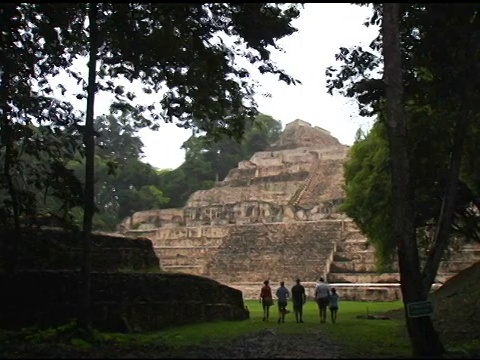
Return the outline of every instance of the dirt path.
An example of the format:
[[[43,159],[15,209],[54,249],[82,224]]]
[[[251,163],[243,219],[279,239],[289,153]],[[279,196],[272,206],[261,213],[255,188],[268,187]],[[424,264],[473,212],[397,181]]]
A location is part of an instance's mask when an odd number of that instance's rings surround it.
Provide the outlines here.
[[[236,359],[243,359],[266,358],[272,359],[287,358],[299,359],[304,358],[341,358],[341,345],[332,340],[328,335],[318,330],[314,330],[300,334],[280,334],[277,327],[242,336],[231,343],[225,345],[217,344],[207,344],[197,347],[188,349],[187,352],[182,354],[182,358],[196,358],[219,359],[223,358]]]

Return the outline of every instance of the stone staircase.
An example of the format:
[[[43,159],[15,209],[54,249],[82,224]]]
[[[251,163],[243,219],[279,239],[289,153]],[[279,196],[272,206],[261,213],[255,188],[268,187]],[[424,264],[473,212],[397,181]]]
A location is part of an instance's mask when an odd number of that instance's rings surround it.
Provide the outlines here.
[[[311,168],[309,174],[300,187],[296,192],[289,202],[288,205],[293,206],[297,206],[303,196],[307,190],[313,179],[316,174],[320,168],[322,164],[321,161],[315,161],[317,162],[313,163]]]
[[[393,264],[391,269],[395,272],[383,273],[376,272],[374,246],[368,246],[367,241],[353,223],[346,222],[345,230],[341,241],[337,243],[335,252],[327,276],[327,281],[338,289],[342,289],[343,298],[351,300],[377,300],[386,301],[399,299],[401,295],[399,287],[400,279],[398,264]],[[480,245],[476,244],[462,246],[460,251],[451,255],[446,261],[441,262],[433,289],[435,289],[450,278],[480,260]]]
[[[274,281],[292,281],[298,277],[306,281],[314,281],[327,272],[335,250],[335,245],[341,234],[341,221],[324,221],[319,222],[252,224],[244,225],[240,227],[232,227],[232,231],[219,249],[215,257],[208,263],[205,275],[227,284],[240,283],[245,281],[262,283],[266,278]]]
[[[203,238],[194,237],[196,238],[185,237],[185,238],[176,239],[176,243],[174,246],[166,245],[166,241],[158,240],[154,241],[154,248],[156,253],[160,260],[160,268],[165,271],[185,273],[200,275],[204,275],[206,265],[209,259],[215,256],[221,244],[219,241],[211,241],[217,239]]]
[[[392,273],[385,273],[379,274],[376,270],[374,248],[368,245],[366,240],[352,221],[345,222],[343,235],[341,240],[337,244],[335,252],[327,276],[327,282],[337,289],[340,297],[345,300],[364,301],[390,301],[400,299],[401,295],[399,284],[399,276],[398,272]]]
[[[358,229],[355,229],[354,224],[348,223],[345,227],[342,240],[337,243],[336,250],[333,256],[333,260],[331,263],[327,277],[328,283],[399,283],[398,273],[387,273],[379,274],[376,270],[374,247],[368,245],[367,241]]]
[[[243,279],[262,282],[266,279],[294,279],[298,277],[310,281],[316,281],[320,275],[325,277],[330,268],[336,248],[336,244],[341,238],[343,224],[342,220],[325,220],[321,221],[309,221],[290,223],[258,223],[237,225],[205,226],[174,228],[162,228],[155,230],[131,230],[130,234],[136,233],[151,239],[162,270],[166,271],[187,273],[210,277],[225,283],[237,282]]]
[[[339,214],[338,207],[344,197],[343,188],[337,184],[343,184],[343,163],[337,160],[324,158],[316,162],[317,166],[311,170],[312,178],[299,199],[297,203],[300,207],[307,208],[320,205],[323,207],[323,211],[329,213],[334,213]]]

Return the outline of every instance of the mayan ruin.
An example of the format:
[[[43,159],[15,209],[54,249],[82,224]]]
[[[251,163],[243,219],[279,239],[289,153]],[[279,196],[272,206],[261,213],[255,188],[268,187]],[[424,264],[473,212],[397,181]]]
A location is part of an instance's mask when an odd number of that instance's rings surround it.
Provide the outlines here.
[[[399,273],[377,273],[373,249],[352,221],[338,210],[343,198],[343,165],[348,155],[348,146],[342,144],[326,130],[301,120],[296,120],[286,125],[279,140],[263,151],[255,153],[249,161],[243,161],[212,189],[198,191],[192,194],[184,208],[141,211],[124,220],[117,228],[124,235],[151,239],[163,271],[180,272],[205,276],[243,291],[245,298],[256,298],[259,286],[266,278],[275,283],[283,279],[290,284],[298,277],[302,279],[310,292],[319,276],[325,276],[328,282],[336,285],[345,296],[353,300],[392,300],[400,298]],[[480,259],[480,253],[475,245],[465,245],[461,251],[442,264],[436,281],[441,283]]]

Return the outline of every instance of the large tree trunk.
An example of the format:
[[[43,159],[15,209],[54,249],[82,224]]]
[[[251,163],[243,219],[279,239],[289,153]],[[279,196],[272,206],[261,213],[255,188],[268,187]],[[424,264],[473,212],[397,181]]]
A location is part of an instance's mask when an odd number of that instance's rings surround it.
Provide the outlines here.
[[[89,30],[90,28],[89,70],[87,96],[87,104],[85,130],[84,137],[86,166],[85,167],[85,196],[83,226],[83,252],[82,267],[81,308],[79,319],[80,324],[85,330],[90,330],[91,318],[91,263],[90,254],[92,225],[95,206],[94,201],[94,158],[95,150],[94,127],[94,103],[96,88],[96,69],[98,45],[97,16],[97,3],[89,3]]]
[[[473,114],[478,113],[478,107],[477,103],[473,101],[472,96],[475,90],[471,80],[477,75],[474,73],[476,67],[475,58],[470,55],[478,48],[475,42],[476,32],[477,28],[473,25],[477,12],[467,25],[466,38],[466,49],[460,61],[460,65],[463,69],[464,84],[461,104],[462,112],[462,116],[456,119],[454,126],[453,142],[452,146],[450,164],[445,192],[436,228],[433,247],[430,252],[424,267],[423,274],[423,295],[427,296],[435,279],[443,255],[449,243],[449,238],[451,226],[453,221],[457,196],[457,191],[464,149],[465,135],[468,131]]]
[[[12,273],[16,271],[17,269],[18,249],[21,242],[22,236],[20,218],[20,211],[17,196],[17,191],[14,184],[11,168],[14,162],[13,148],[14,144],[13,137],[13,129],[6,119],[2,125],[2,140],[5,144],[5,154],[3,170],[7,185],[8,191],[10,197],[13,215],[14,229],[15,236],[9,239],[9,254],[7,258],[6,271]],[[6,111],[6,105],[3,110],[6,118]]]
[[[397,241],[398,257],[402,295],[405,309],[408,303],[426,300],[422,295],[422,283],[419,258],[414,223],[414,198],[411,179],[407,139],[406,119],[403,98],[403,81],[401,61],[399,19],[400,15],[400,3],[383,3],[383,21],[382,26],[384,61],[384,74],[386,86],[387,112],[387,125],[391,159],[392,179],[392,194],[394,206],[393,238]],[[405,312],[407,327],[412,346],[413,356],[440,356],[444,351],[443,347],[429,317],[409,318]]]
[[[5,147],[5,151],[3,167],[3,171],[7,186],[8,192],[11,202],[13,217],[15,236],[8,239],[8,252],[7,261],[4,268],[8,272],[15,272],[17,268],[18,248],[22,238],[20,219],[20,210],[17,196],[17,192],[15,187],[11,170],[15,158],[14,151],[14,133],[13,125],[8,117],[11,112],[10,106],[8,105],[9,97],[9,89],[11,72],[8,65],[9,59],[5,59],[1,78],[0,93],[0,100],[2,112],[1,121],[1,144]],[[5,11],[9,10],[14,17],[14,12],[12,8],[7,6]]]

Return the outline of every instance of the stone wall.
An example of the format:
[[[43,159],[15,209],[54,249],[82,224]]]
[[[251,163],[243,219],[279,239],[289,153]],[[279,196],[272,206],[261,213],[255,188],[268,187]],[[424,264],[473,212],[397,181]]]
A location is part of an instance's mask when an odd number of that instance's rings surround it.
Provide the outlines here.
[[[92,273],[93,325],[100,330],[111,331],[155,331],[166,327],[204,321],[248,319],[249,313],[245,310],[241,292],[212,280],[191,275],[181,274],[136,273]],[[79,272],[67,271],[29,271],[20,272],[15,275],[0,273],[0,286],[2,293],[0,300],[0,328],[19,328],[36,325],[49,327],[62,324],[76,317],[79,298]]]
[[[40,270],[44,269],[53,270],[79,270],[81,265],[82,239],[80,234],[54,229],[37,229],[23,234],[22,241],[19,246],[18,268],[25,270]],[[122,236],[116,236],[100,234],[92,234],[92,240],[91,253],[92,269],[99,271],[134,270],[146,270],[159,269],[159,261],[154,251],[151,241],[140,237],[135,239]],[[4,249],[9,239],[15,238],[14,232],[0,230],[0,249]],[[2,251],[0,255],[0,269],[3,268],[6,252]]]
[[[367,284],[351,286],[347,286],[350,284],[341,284],[335,283],[330,285],[335,287],[340,298],[340,303],[343,301],[392,301],[401,300],[401,292],[399,284]],[[263,282],[238,282],[236,283],[229,283],[228,285],[241,291],[245,299],[259,299],[260,290],[263,285]],[[302,282],[302,284],[305,288],[308,301],[314,301],[314,298],[316,282]],[[290,290],[295,283],[293,279],[285,279],[285,286]],[[274,293],[279,285],[279,280],[269,282]]]
[[[225,283],[232,283],[244,281],[262,281],[266,279],[294,279],[298,277],[313,280],[327,271],[335,247],[335,243],[340,237],[340,224],[336,222],[305,222],[303,223],[255,224],[233,227],[216,252],[215,256],[206,263],[204,275]]]
[[[192,194],[189,199],[186,206],[191,208],[208,206],[220,204],[224,204],[239,203],[245,201],[253,201],[270,202],[277,205],[287,204],[290,199],[292,193],[294,193],[302,181],[287,181],[285,182],[273,182],[250,184],[248,183],[241,187],[232,187],[228,186],[218,187],[208,190],[199,190]]]
[[[182,223],[184,219],[183,218],[184,209],[155,209],[151,210],[136,212],[131,216],[124,219],[122,221],[118,226],[118,229],[121,231],[128,229],[137,228],[142,224],[144,229],[151,229],[164,226],[174,226]]]
[[[214,204],[203,206],[191,207],[187,206],[182,209],[182,221],[177,223],[169,223],[162,226],[156,226],[151,223],[158,220],[150,215],[151,211],[145,211],[146,216],[143,211],[135,213],[135,217],[124,220],[118,229],[122,234],[133,234],[137,236],[154,233],[158,229],[173,229],[173,231],[182,231],[181,229],[192,227],[207,226],[219,226],[232,224],[236,225],[266,223],[280,223],[318,221],[332,219],[341,220],[347,218],[337,211],[341,203],[341,199],[330,199],[323,202],[317,201],[315,206],[300,205],[296,206],[292,205],[280,205],[270,202],[254,200],[245,200],[237,203],[219,204]],[[131,224],[131,226],[125,226],[125,224]],[[149,217],[151,220],[144,220]]]

